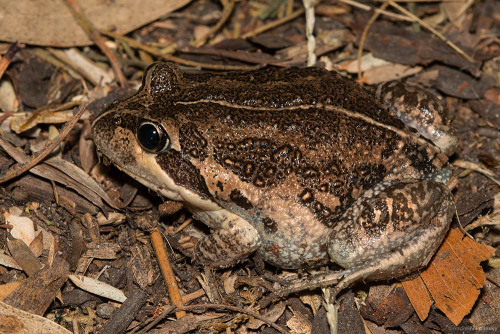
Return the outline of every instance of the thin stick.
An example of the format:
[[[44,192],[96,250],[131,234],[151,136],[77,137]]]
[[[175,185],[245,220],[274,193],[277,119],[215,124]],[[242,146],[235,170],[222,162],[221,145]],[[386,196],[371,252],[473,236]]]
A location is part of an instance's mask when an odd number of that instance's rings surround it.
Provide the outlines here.
[[[375,7],[374,11],[385,15],[386,16],[390,17],[404,21],[414,22],[415,20],[404,15],[401,15],[387,11],[383,10],[383,11]],[[373,9],[371,6],[356,2],[357,1],[349,0],[339,0],[339,1],[354,7],[367,11],[369,11]],[[388,0],[384,0],[382,1],[386,1]]]
[[[262,26],[241,36],[241,38],[245,39],[259,34],[274,28],[281,25],[282,24],[292,20],[304,14],[306,9],[302,8],[297,10],[289,15],[283,18]]]
[[[126,87],[126,80],[115,55],[106,45],[104,40],[100,34],[93,25],[87,18],[79,5],[78,0],[65,0],[66,3],[76,20],[86,33],[90,39],[94,41],[101,51],[106,55],[109,60],[114,71],[117,79],[121,87]]]
[[[173,234],[177,234],[178,233],[186,227],[191,223],[193,219],[191,217],[187,219],[175,230],[174,230]]]
[[[202,63],[181,58],[167,54],[163,53],[156,49],[148,46],[135,40],[112,32],[106,31],[101,31],[102,34],[112,37],[127,43],[133,47],[147,52],[151,54],[162,58],[169,61],[188,66],[197,67],[208,69],[219,70],[248,70],[255,69],[255,66],[240,66],[224,65],[210,64]]]
[[[85,111],[87,107],[88,103],[82,103],[80,106],[78,111],[69,122],[65,124],[60,133],[54,140],[48,142],[45,148],[41,153],[25,164],[19,165],[15,168],[8,170],[0,179],[0,184],[19,176],[30,169],[36,165],[48,156],[62,141],[66,137],[77,122],[81,116]]]
[[[17,42],[11,45],[3,57],[0,57],[0,77],[1,79],[5,71],[8,67],[12,60],[12,59],[17,52],[21,48]]]
[[[461,55],[468,61],[472,63],[476,62],[468,55],[456,45],[428,24],[419,18],[402,7],[393,1],[389,0],[388,3],[393,7],[397,9],[401,12],[410,17],[416,20],[417,22],[430,31],[442,40],[446,42],[451,48]]]
[[[205,44],[206,40],[213,37],[217,31],[219,31],[226,22],[230,17],[232,13],[235,6],[235,0],[227,0],[225,1],[220,1],[223,5],[223,9],[221,17],[215,26],[212,27],[208,32],[192,43],[192,46],[199,47]]]
[[[361,79],[362,75],[361,66],[361,61],[364,43],[366,39],[366,37],[370,28],[376,20],[379,16],[380,16],[381,12],[379,12],[384,10],[388,7],[388,3],[386,2],[381,5],[379,9],[381,10],[379,11],[375,11],[375,13],[374,13],[365,27],[361,36],[357,57],[358,59],[358,79]]]
[[[168,291],[173,304],[179,309],[183,307],[182,298],[179,291],[174,273],[169,260],[167,254],[160,231],[156,227],[151,234],[151,241],[161,269],[162,273],[167,284]],[[185,316],[187,312],[180,310],[176,312],[177,320]]]
[[[199,304],[187,306],[183,307],[182,309],[187,311],[201,309],[212,309],[229,310],[231,311],[249,315],[255,318],[264,322],[275,329],[281,333],[287,333],[287,331],[273,322],[258,313],[238,307],[229,305],[219,304],[212,304],[208,303],[206,304]]]

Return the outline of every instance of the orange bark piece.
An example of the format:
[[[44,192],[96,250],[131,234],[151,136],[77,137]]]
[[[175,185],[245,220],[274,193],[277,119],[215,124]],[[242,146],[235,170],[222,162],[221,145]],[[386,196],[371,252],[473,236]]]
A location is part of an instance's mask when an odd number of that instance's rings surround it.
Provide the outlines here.
[[[486,276],[479,263],[494,255],[494,249],[484,244],[479,244],[467,237],[463,238],[463,234],[457,229],[452,229],[434,257],[427,269],[422,272],[420,276],[435,302],[436,306],[457,326],[470,311],[480,293],[480,289],[484,284]],[[423,303],[419,300],[422,296],[422,288],[421,284],[406,283],[404,286],[410,300],[416,309],[419,316],[427,313],[421,308]],[[412,288],[418,289],[413,292]]]
[[[431,307],[433,303],[433,301],[428,291],[424,282],[420,276],[418,276],[414,279],[402,282],[402,283],[407,295],[411,302],[417,314],[422,321],[426,319],[429,313]]]

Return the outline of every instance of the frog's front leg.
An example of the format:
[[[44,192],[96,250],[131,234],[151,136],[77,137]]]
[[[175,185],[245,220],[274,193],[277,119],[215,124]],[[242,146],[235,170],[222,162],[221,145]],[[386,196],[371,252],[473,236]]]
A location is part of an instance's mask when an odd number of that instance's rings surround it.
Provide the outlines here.
[[[402,181],[386,181],[365,192],[344,214],[329,236],[329,254],[335,262],[346,268],[346,280],[341,288],[353,281],[363,278],[375,280],[386,280],[403,276],[419,270],[426,266],[441,243],[449,227],[454,211],[454,203],[453,198],[449,190],[444,184],[427,180],[404,180]]]
[[[223,209],[215,211],[203,211],[193,208],[189,208],[195,218],[203,222],[216,231],[206,236],[197,242],[194,248],[194,258],[196,262],[216,267],[226,267],[236,263],[245,258],[259,248],[261,244],[260,236],[257,230],[248,222],[239,216]]]

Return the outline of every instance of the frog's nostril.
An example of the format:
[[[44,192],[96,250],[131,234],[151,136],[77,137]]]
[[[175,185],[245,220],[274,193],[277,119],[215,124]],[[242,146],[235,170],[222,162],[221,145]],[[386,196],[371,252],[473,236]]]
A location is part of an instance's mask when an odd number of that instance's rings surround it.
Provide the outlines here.
[[[113,124],[118,126],[119,125],[121,124],[122,120],[121,116],[119,115],[115,115],[114,117],[113,115],[112,122]]]

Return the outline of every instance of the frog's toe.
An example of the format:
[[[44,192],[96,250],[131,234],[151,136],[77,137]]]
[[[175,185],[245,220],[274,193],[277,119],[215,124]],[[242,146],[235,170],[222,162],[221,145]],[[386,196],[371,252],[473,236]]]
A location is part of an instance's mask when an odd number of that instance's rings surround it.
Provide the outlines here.
[[[354,205],[346,211],[338,225],[331,232],[329,238],[329,254],[334,261],[343,267],[360,272],[360,277],[378,280],[400,277],[423,268],[429,261],[441,243],[449,227],[454,211],[454,204],[452,196],[448,188],[440,183],[427,180],[407,180],[395,182],[384,182],[374,187],[357,200]]]

